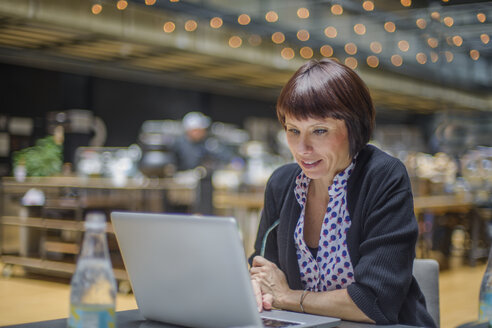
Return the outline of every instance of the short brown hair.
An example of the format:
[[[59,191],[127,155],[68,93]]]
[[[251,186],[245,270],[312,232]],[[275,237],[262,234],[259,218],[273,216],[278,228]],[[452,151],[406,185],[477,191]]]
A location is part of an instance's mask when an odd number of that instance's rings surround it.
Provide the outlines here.
[[[283,88],[277,102],[277,115],[281,124],[285,127],[285,116],[291,116],[297,119],[318,118],[331,118],[343,120],[347,126],[350,149],[350,155],[353,156],[363,148],[369,141],[374,125],[375,111],[368,88],[358,75],[351,69],[335,60],[327,59],[311,60],[298,69]]]

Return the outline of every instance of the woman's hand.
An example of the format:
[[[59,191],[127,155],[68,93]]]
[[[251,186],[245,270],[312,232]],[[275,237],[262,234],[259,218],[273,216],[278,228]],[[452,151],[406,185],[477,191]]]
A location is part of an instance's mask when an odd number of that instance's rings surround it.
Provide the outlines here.
[[[260,312],[264,310],[271,310],[272,308],[272,295],[270,294],[262,294],[261,289],[261,288],[258,281],[254,279],[251,280],[253,287],[254,293],[259,313]]]
[[[253,265],[250,271],[252,279],[253,287],[259,310],[263,309],[270,310],[273,306],[281,309],[281,302],[282,298],[287,296],[290,291],[285,275],[275,264],[260,256],[256,256],[253,260]]]

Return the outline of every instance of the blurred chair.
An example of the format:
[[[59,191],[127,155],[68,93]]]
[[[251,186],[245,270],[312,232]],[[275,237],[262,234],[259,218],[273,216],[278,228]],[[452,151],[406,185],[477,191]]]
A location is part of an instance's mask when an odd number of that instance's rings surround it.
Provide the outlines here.
[[[417,281],[426,300],[427,309],[437,326],[440,327],[440,317],[439,294],[439,265],[437,261],[433,259],[414,259],[413,274]]]

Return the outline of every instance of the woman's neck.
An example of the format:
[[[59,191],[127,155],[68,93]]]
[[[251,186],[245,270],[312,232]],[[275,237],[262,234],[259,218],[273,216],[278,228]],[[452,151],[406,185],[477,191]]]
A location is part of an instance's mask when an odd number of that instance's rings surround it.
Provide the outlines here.
[[[329,174],[321,178],[317,179],[313,179],[310,184],[314,186],[314,190],[313,190],[315,194],[322,193],[326,193],[327,196],[328,194],[328,188],[332,185],[336,175],[344,171],[351,164],[352,160],[353,159],[349,159],[343,166],[343,168],[337,170],[331,174]]]

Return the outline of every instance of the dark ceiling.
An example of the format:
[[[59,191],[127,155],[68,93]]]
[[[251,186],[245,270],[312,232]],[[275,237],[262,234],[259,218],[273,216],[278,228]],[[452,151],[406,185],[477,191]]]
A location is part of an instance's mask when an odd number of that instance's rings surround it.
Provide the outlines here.
[[[0,62],[10,63],[160,84],[169,84],[220,93],[241,94],[264,99],[274,99],[292,72],[309,58],[334,57],[356,69],[370,87],[378,106],[390,109],[433,111],[445,108],[492,110],[492,1],[356,0],[331,1],[257,0],[158,0],[125,0],[114,1],[92,0],[2,0],[0,4]]]

